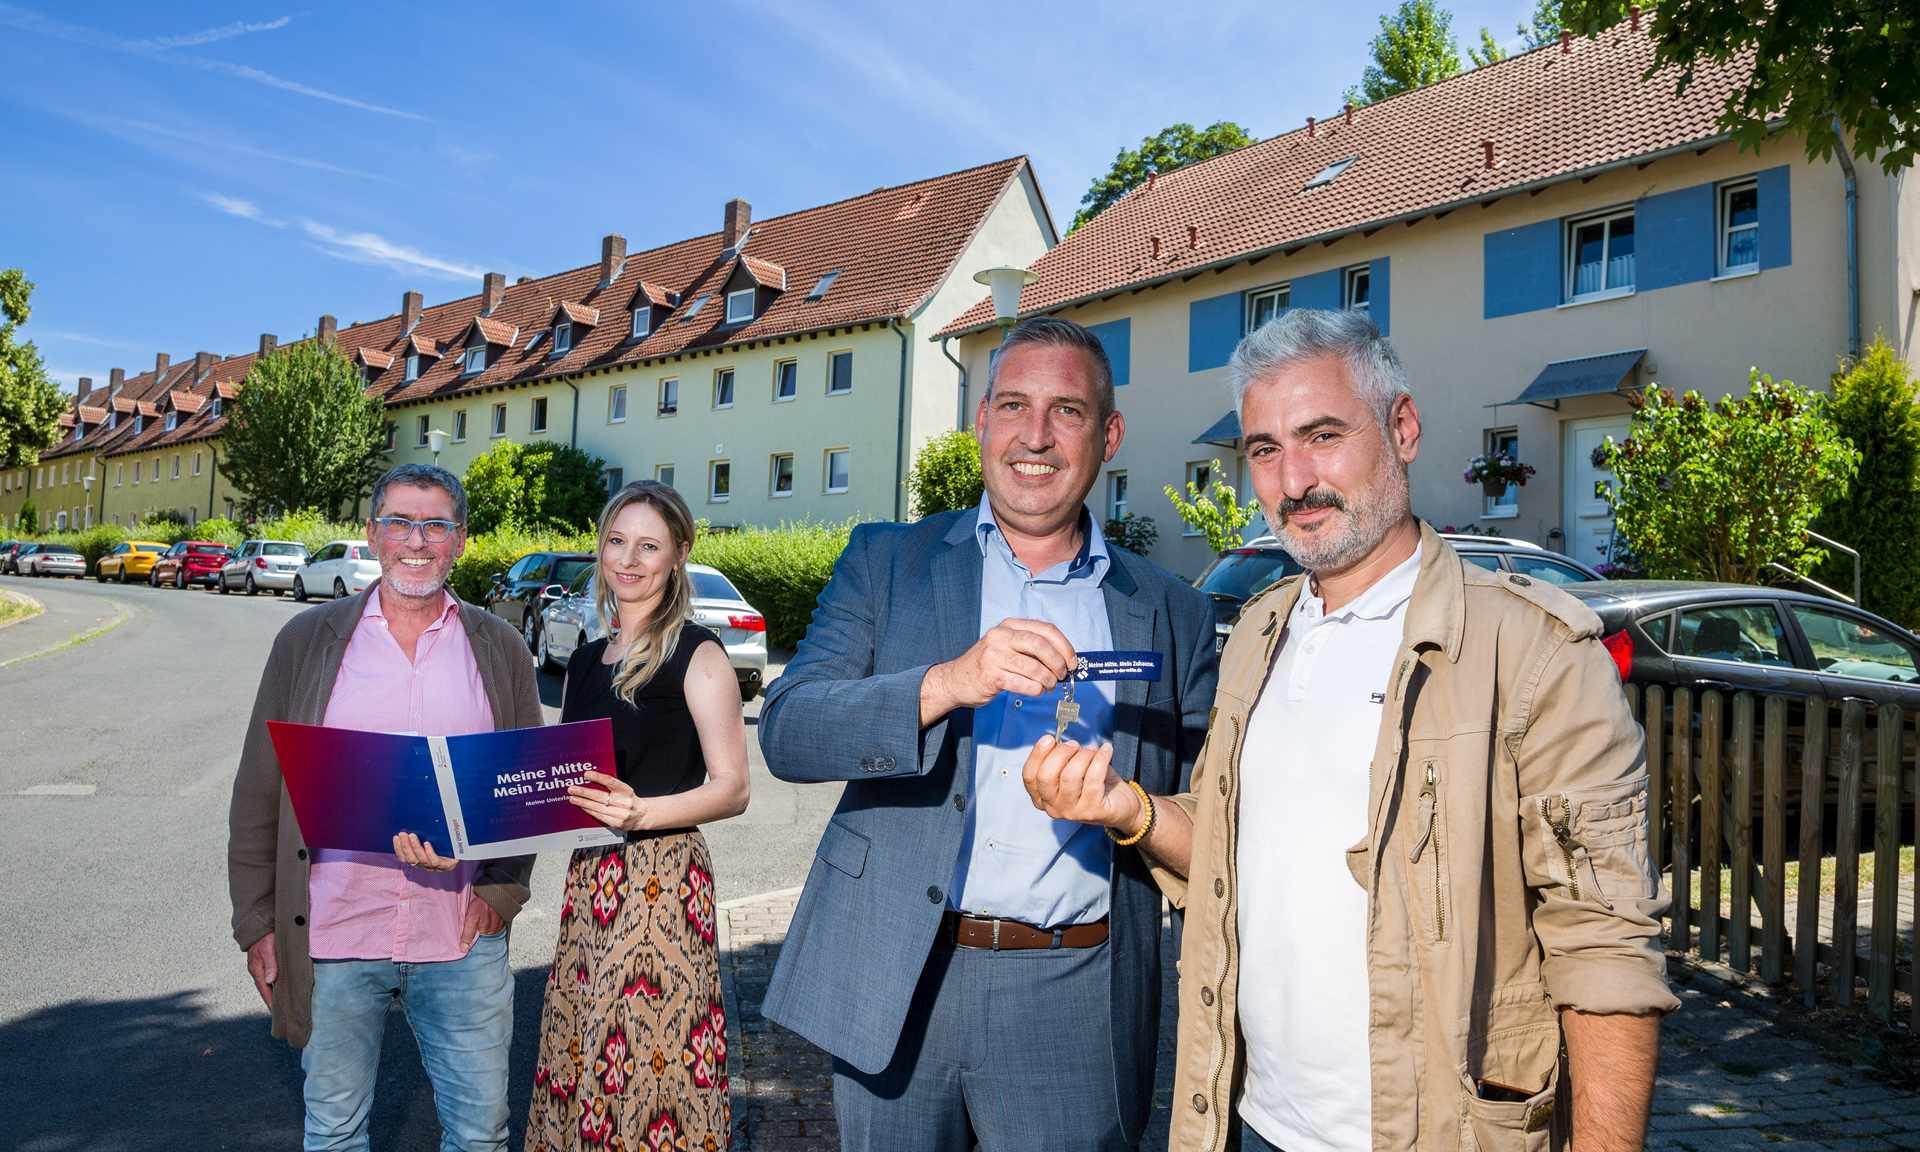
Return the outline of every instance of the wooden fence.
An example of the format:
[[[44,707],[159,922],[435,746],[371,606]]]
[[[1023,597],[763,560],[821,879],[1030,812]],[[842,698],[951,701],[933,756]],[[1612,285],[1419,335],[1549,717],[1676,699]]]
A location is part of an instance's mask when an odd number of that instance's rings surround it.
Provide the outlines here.
[[[1672,896],[1668,944],[1777,984],[1790,980],[1810,1008],[1824,995],[1835,1005],[1854,1004],[1858,974],[1866,976],[1866,1006],[1879,1020],[1893,1024],[1896,980],[1912,995],[1920,935],[1911,919],[1914,876],[1899,858],[1920,820],[1915,772],[1920,750],[1912,719],[1900,707],[1845,701],[1630,685],[1627,696],[1645,731],[1652,792],[1650,848],[1656,868],[1666,872]],[[1860,933],[1860,855],[1873,853],[1869,935]],[[1908,897],[1904,975],[1899,962],[1903,887]],[[1909,1026],[1920,1032],[1920,995],[1913,995]],[[1723,867],[1730,872],[1730,893],[1721,893]],[[1816,961],[1828,967],[1829,979],[1818,981]],[[1790,892],[1788,861],[1798,865]],[[1831,893],[1823,893],[1823,875],[1831,875]]]

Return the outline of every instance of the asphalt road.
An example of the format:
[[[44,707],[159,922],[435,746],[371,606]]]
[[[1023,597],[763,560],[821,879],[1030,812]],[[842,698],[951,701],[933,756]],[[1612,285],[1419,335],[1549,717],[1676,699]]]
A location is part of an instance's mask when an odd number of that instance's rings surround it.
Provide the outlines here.
[[[32,595],[48,607],[44,616],[0,630],[0,985],[0,1150],[298,1148],[301,1076],[295,1053],[273,1039],[229,932],[225,873],[226,809],[238,748],[273,634],[299,607],[288,599],[5,576],[0,586]],[[746,815],[707,828],[721,901],[801,884],[839,789],[783,784],[767,774],[756,740],[749,739],[753,797]],[[533,901],[516,923],[511,950],[518,986],[512,1096],[516,1150],[529,1091],[540,993],[554,940],[564,857],[547,856],[536,867]],[[404,1022],[397,1012],[390,1021],[373,1123],[375,1149],[432,1150],[438,1140],[430,1093]],[[557,718],[559,681],[541,677],[549,720]],[[104,627],[109,630],[76,645],[69,637]],[[759,701],[745,709],[751,738]]]

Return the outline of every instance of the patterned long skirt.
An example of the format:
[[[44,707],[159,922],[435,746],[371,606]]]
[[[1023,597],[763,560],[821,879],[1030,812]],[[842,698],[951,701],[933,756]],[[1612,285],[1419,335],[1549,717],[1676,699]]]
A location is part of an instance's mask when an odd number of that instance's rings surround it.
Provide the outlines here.
[[[712,866],[705,840],[697,830],[575,852],[570,863],[555,956],[547,985],[526,1141],[527,1152],[594,1149],[658,1152],[717,1152],[728,1148],[731,1122],[726,1055],[726,1020],[719,976]]]

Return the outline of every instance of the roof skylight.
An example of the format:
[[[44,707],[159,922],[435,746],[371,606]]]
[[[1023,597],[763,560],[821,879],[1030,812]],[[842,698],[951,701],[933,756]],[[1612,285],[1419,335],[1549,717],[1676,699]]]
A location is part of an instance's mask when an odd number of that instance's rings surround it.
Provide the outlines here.
[[[1348,167],[1354,163],[1357,157],[1350,156],[1330,163],[1315,176],[1304,186],[1303,190],[1308,190],[1329,184],[1344,172]]]
[[[836,269],[823,275],[809,292],[806,298],[809,302],[822,300],[841,273]]]

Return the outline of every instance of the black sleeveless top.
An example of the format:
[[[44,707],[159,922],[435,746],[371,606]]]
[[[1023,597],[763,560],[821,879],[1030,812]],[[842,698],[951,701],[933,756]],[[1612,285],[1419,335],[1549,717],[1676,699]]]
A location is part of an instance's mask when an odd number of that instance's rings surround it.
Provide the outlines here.
[[[569,662],[560,720],[564,723],[605,717],[611,719],[618,776],[640,796],[660,796],[690,791],[705,782],[706,770],[699,737],[684,696],[684,680],[693,654],[703,643],[721,643],[713,632],[691,621],[684,623],[671,658],[639,690],[631,705],[613,691],[614,667],[602,662],[610,639],[604,638],[577,648]]]

